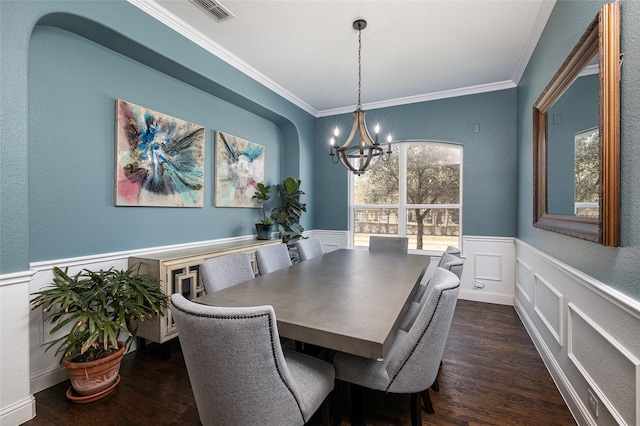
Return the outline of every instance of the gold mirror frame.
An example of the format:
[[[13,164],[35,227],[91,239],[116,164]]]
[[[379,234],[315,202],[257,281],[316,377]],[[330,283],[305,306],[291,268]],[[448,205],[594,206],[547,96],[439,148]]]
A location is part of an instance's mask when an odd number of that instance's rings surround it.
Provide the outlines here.
[[[620,230],[620,38],[620,5],[617,1],[603,6],[575,47],[539,97],[533,107],[534,179],[533,221],[535,227],[563,234],[609,246],[618,246]],[[548,141],[547,112],[590,61],[599,52],[599,119],[600,141],[600,175],[599,218],[593,218],[553,214],[547,214],[547,165]]]

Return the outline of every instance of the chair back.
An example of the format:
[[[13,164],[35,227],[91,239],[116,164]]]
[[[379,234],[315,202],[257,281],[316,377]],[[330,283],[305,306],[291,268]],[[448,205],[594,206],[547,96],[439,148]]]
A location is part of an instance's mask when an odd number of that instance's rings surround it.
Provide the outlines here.
[[[406,332],[400,331],[385,360],[389,381],[386,391],[397,393],[414,393],[421,392],[430,387],[436,379],[440,363],[448,335],[460,288],[460,280],[451,272],[438,267],[432,278],[433,290],[425,295],[427,298],[411,328]]]
[[[274,310],[271,306],[232,308],[207,306],[188,301],[179,293],[171,295],[171,309],[178,331],[182,350],[201,422],[205,425],[255,425],[259,424],[302,425],[305,421],[302,411],[304,404],[285,360],[279,339]]]
[[[459,257],[460,257],[461,253],[461,251],[459,248],[451,246],[447,246],[446,250],[445,248],[445,253],[451,254],[456,256]]]
[[[299,256],[301,261],[308,260],[316,257],[323,256],[324,252],[321,241],[317,238],[308,238],[299,240],[295,243],[298,250]]]
[[[257,264],[261,276],[271,272],[288,267],[292,265],[291,259],[286,244],[283,243],[275,245],[271,245],[257,249],[255,253]]]
[[[211,293],[251,279],[255,277],[248,253],[234,253],[228,255],[220,256],[208,259],[200,265],[200,273],[206,293]]]
[[[373,252],[377,252],[400,253],[404,254],[408,253],[408,237],[390,237],[374,236],[370,236],[369,243],[369,251]]]
[[[441,258],[439,266],[452,272],[460,279],[463,271],[464,259],[451,254],[445,253]]]

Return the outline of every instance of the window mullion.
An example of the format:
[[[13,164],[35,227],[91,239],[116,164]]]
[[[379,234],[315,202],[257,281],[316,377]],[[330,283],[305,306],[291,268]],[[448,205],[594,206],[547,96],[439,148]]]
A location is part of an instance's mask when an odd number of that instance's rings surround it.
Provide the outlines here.
[[[399,161],[399,189],[398,228],[398,235],[403,237],[407,235],[407,213],[406,209],[407,199],[406,195],[407,189],[407,147],[406,149],[407,144],[400,144]]]

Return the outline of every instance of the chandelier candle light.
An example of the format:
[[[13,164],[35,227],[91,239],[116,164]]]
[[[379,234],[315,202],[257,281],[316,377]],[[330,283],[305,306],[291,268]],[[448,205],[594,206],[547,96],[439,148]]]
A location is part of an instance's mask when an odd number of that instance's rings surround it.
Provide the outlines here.
[[[357,20],[353,22],[353,28],[358,30],[358,100],[356,108],[354,112],[354,120],[351,132],[345,143],[340,146],[336,146],[339,130],[336,126],[334,132],[334,136],[330,140],[331,147],[330,154],[333,163],[337,164],[339,162],[348,170],[359,176],[369,169],[377,164],[380,159],[388,162],[392,153],[391,146],[391,135],[387,136],[388,150],[385,152],[378,142],[378,136],[380,129],[379,123],[375,127],[375,140],[373,140],[367,129],[365,118],[365,112],[362,108],[361,101],[361,31],[366,28],[367,24],[366,20]],[[350,145],[358,132],[357,144]]]

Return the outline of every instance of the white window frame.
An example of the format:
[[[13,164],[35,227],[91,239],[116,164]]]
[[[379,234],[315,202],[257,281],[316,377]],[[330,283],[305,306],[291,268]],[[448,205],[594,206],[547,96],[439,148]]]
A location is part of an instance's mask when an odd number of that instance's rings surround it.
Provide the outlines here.
[[[463,232],[463,188],[464,184],[463,179],[464,147],[462,143],[427,140],[406,140],[392,143],[399,146],[399,153],[400,157],[399,168],[399,205],[383,204],[384,205],[370,204],[365,205],[359,204],[354,204],[354,190],[355,178],[353,173],[349,173],[349,186],[348,191],[349,203],[348,247],[354,249],[367,249],[364,247],[354,245],[354,209],[396,208],[398,211],[398,234],[401,236],[406,236],[406,229],[407,213],[408,209],[421,208],[433,208],[440,209],[455,208],[459,209],[459,226],[458,247],[462,248]],[[406,199],[406,179],[407,145],[433,145],[459,149],[460,153],[460,171],[459,204],[407,204]],[[441,253],[428,250],[418,250],[412,249],[408,252],[415,254],[440,255]]]

